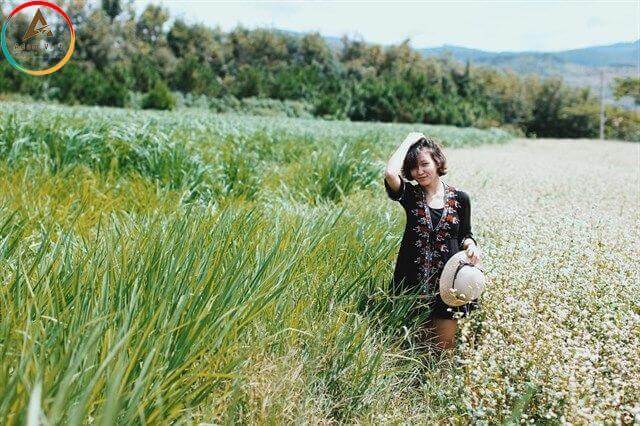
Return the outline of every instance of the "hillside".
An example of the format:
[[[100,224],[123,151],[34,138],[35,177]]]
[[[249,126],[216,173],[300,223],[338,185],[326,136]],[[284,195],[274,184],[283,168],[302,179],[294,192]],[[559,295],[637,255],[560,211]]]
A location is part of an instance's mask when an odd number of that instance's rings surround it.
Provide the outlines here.
[[[640,39],[632,42],[625,42],[604,46],[598,46],[554,52],[538,52],[534,51],[512,52],[491,52],[450,45],[445,45],[441,47],[418,49],[425,57],[442,55],[448,52],[456,59],[462,61],[470,60],[473,62],[499,66],[516,63],[523,58],[531,64],[530,58],[536,59],[544,63],[549,61],[561,64],[575,64],[590,67],[635,67],[638,63],[638,56],[640,52]]]

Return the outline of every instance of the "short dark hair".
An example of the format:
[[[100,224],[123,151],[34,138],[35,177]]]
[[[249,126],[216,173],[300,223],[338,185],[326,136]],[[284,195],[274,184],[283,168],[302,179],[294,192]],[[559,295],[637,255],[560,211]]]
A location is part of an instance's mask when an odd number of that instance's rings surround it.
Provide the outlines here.
[[[418,161],[418,154],[420,149],[426,149],[431,156],[436,165],[438,175],[442,176],[448,173],[447,161],[442,149],[441,145],[435,138],[426,136],[418,140],[418,141],[411,145],[405,157],[401,171],[402,176],[409,180],[415,180],[411,175],[411,170],[417,167]]]

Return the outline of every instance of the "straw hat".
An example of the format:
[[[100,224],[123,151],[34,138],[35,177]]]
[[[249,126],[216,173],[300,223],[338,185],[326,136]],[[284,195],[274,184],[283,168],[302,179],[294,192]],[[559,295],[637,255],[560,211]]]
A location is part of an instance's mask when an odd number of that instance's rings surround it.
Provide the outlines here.
[[[481,262],[476,265],[470,264],[465,250],[458,252],[449,259],[445,265],[441,274],[439,282],[439,289],[441,298],[447,305],[455,307],[461,306],[478,298],[484,290],[485,286],[485,279]]]

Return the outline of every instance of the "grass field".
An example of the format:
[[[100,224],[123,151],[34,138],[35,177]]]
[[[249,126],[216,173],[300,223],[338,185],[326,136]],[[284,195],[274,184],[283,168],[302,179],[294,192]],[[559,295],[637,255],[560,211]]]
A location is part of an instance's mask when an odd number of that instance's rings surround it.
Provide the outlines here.
[[[36,419],[48,424],[100,423],[295,422],[327,423],[446,422],[628,422],[639,402],[640,308],[634,297],[640,278],[635,258],[638,235],[638,144],[585,141],[514,140],[501,132],[424,126],[330,122],[182,112],[178,114],[4,103],[0,107],[0,418],[9,425]],[[461,322],[455,362],[421,356],[398,326],[408,304],[389,303],[386,293],[405,221],[401,207],[387,198],[381,185],[385,160],[412,129],[436,135],[446,143],[451,170],[445,181],[471,194],[473,228],[483,253],[489,281],[482,309]]]

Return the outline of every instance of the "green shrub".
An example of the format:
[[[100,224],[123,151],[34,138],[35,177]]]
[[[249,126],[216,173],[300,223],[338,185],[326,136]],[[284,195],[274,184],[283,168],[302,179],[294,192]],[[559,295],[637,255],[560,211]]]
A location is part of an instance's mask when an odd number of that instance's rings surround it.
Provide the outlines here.
[[[598,137],[599,131],[599,106],[592,102],[583,104],[565,107],[561,108],[557,122],[556,136],[570,138],[594,138]]]
[[[640,142],[640,114],[637,112],[615,107],[607,107],[605,114],[606,118],[605,127],[605,137],[608,139],[616,139],[636,142]]]
[[[142,107],[144,109],[172,110],[175,106],[176,101],[166,84],[160,80],[157,80],[152,90],[143,98]]]

